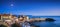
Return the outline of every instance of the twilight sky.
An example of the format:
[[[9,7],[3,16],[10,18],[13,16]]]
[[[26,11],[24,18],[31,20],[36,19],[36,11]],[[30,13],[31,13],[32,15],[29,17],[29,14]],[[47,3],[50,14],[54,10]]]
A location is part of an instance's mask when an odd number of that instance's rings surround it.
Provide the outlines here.
[[[48,16],[60,16],[60,1],[54,0],[0,0],[0,14],[5,13],[10,13],[18,15],[22,14],[27,15],[35,15]]]

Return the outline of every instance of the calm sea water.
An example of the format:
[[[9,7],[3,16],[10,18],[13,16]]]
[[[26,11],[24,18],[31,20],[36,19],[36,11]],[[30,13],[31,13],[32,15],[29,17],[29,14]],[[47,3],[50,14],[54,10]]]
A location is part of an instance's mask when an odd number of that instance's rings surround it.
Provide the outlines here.
[[[39,16],[42,18],[52,18],[56,20],[57,21],[51,22],[35,22],[34,25],[42,27],[60,27],[60,16]]]

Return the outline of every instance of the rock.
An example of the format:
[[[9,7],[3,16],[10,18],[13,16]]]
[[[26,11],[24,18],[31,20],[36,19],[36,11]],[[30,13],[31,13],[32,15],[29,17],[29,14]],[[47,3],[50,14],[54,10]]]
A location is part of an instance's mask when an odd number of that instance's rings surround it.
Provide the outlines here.
[[[5,25],[1,24],[0,27],[8,27]]]
[[[39,26],[30,26],[33,27],[41,27]]]
[[[22,27],[20,24],[16,23],[15,23],[10,26],[12,27]]]
[[[55,21],[55,20],[51,18],[47,18],[44,20],[49,21]]]

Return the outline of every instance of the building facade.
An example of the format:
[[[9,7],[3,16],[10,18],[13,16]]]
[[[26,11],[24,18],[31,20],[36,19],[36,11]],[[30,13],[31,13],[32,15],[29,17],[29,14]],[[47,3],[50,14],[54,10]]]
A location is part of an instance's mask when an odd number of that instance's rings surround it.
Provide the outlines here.
[[[14,16],[11,14],[0,14],[0,21],[8,20],[12,20],[17,17],[15,16]]]

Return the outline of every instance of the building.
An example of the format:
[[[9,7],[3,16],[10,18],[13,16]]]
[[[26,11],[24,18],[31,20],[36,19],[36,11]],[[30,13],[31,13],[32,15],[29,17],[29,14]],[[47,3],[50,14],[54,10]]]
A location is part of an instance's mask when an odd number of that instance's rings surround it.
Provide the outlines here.
[[[11,14],[0,14],[0,21],[9,20],[16,18],[17,18],[17,17]]]
[[[27,16],[23,17],[25,18],[25,20],[29,21],[29,17]]]
[[[25,15],[21,15],[17,18],[22,18],[26,21],[30,20],[29,19],[29,17]]]

